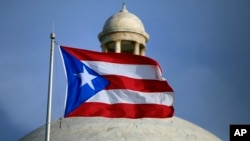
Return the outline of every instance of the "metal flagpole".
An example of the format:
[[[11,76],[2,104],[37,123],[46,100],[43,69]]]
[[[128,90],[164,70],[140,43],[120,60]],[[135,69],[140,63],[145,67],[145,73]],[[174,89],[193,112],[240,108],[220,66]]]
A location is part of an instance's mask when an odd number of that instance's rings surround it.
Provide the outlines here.
[[[48,93],[47,110],[46,127],[46,141],[50,141],[50,128],[51,116],[52,94],[53,77],[53,73],[54,59],[54,49],[55,37],[55,33],[53,32],[50,34],[51,42],[50,59],[49,77]]]

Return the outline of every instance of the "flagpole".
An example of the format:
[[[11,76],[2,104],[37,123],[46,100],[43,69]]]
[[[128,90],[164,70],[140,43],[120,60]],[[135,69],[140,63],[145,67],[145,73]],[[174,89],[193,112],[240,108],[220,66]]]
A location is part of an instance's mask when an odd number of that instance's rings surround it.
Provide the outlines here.
[[[45,138],[46,136],[46,141],[50,141],[50,130],[51,116],[52,94],[53,77],[53,73],[54,59],[54,49],[55,37],[55,33],[53,32],[50,34],[51,42],[50,59],[49,77],[48,92],[47,106],[47,110],[46,127],[46,133]]]

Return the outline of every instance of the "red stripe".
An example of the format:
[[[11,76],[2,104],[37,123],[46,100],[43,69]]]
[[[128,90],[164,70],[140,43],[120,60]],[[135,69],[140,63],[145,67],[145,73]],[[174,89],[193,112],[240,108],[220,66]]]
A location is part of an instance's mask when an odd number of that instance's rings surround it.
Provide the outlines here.
[[[110,81],[110,83],[106,88],[106,90],[111,89],[127,89],[144,92],[173,92],[173,90],[167,82],[167,81],[152,80],[138,79],[131,78],[123,76],[111,75],[103,75],[106,79]]]
[[[113,118],[161,118],[172,117],[174,112],[174,108],[172,106],[170,107],[162,105],[150,104],[126,104],[122,103],[116,104],[109,104],[92,102],[90,103],[85,103],[81,105],[81,106],[70,113],[71,114],[66,115],[66,117],[85,116],[99,116]]]
[[[79,49],[65,46],[61,46],[61,48],[69,53],[75,57],[80,60],[93,61],[101,61],[114,63],[127,64],[141,64],[154,65],[159,67],[160,69],[159,63],[154,60],[150,58],[144,56],[140,56],[131,54],[119,53],[115,53],[107,52],[109,53],[91,51],[89,50]]]

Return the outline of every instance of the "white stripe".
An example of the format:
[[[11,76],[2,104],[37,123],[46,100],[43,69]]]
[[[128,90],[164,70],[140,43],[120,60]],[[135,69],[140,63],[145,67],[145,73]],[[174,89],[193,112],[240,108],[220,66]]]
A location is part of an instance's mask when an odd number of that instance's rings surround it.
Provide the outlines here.
[[[142,92],[127,90],[119,89],[115,89],[117,90],[103,90],[99,92],[85,102],[98,102],[110,104],[121,103],[140,104],[155,104],[171,106],[173,105],[174,97],[173,92],[155,92],[151,93]]]
[[[62,61],[65,75],[66,76],[66,80],[68,79],[67,75],[65,62],[62,54],[61,46],[59,44],[58,47]],[[66,105],[68,96],[68,92],[67,94],[68,90],[68,86],[69,88],[68,81],[66,81],[66,87],[65,93],[64,104],[64,111],[66,109]],[[63,111],[62,113],[64,113]]]
[[[159,70],[158,66],[150,65],[130,64],[122,64],[105,62],[97,61],[80,61],[101,75],[117,75],[129,77],[138,79],[142,79],[161,80],[166,80],[162,77],[161,73],[160,68]]]

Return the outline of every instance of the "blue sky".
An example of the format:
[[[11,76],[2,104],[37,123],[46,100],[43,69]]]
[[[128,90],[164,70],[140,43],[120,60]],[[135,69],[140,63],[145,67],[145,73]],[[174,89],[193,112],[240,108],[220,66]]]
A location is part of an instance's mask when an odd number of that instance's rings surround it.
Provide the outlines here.
[[[193,0],[189,1],[183,0],[176,1],[168,0],[149,1],[113,0],[99,1],[95,0],[87,1],[46,0],[42,1],[22,0],[0,0],[0,7],[0,84],[0,110],[1,114],[0,121],[0,140],[17,140],[31,131],[45,124],[47,99],[49,66],[50,40],[49,36],[52,30],[52,20],[55,24],[56,40],[59,44],[73,46],[86,49],[101,51],[97,36],[101,31],[106,19],[121,9],[122,2],[126,3],[128,10],[138,16],[144,24],[146,30],[150,36],[146,51],[146,55],[157,60],[161,65],[164,75],[175,91],[176,96],[175,105],[175,115],[198,125],[211,132],[223,140],[229,140],[229,124],[250,124],[250,91],[249,87],[250,81],[250,63],[249,59],[250,49],[250,1],[246,0]],[[63,116],[66,85],[66,80],[59,52],[57,49],[55,55],[54,81],[52,113],[52,119],[55,120]]]

